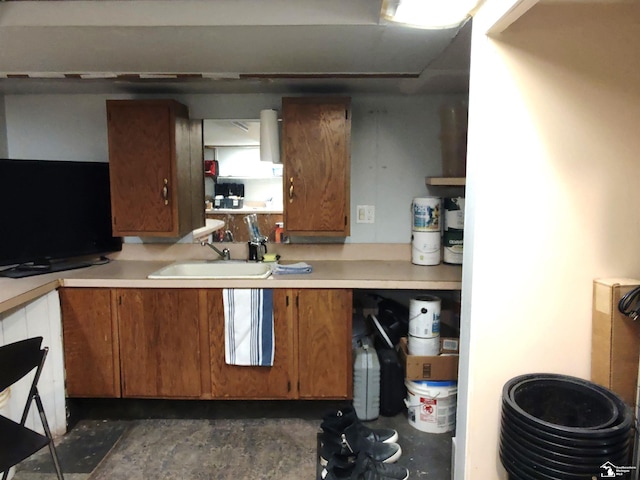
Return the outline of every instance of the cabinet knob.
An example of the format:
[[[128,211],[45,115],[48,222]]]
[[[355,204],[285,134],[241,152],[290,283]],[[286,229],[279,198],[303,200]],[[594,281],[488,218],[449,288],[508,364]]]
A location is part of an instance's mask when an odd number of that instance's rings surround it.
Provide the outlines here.
[[[293,203],[294,187],[293,180],[294,182],[294,177],[290,177],[289,197],[289,203]]]
[[[165,205],[168,205],[169,201],[168,200],[168,179],[164,178],[164,184],[162,190],[162,195],[164,202]]]

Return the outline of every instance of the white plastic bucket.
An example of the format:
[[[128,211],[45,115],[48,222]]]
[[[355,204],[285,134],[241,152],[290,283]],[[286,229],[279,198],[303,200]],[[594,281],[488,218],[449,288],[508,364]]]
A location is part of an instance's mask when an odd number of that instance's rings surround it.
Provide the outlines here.
[[[449,197],[443,199],[444,209],[444,230],[463,230],[464,226],[464,211],[465,201],[464,197]]]
[[[409,334],[407,344],[408,352],[410,355],[423,356],[434,356],[440,354],[440,335],[429,338],[423,338],[410,335]]]
[[[419,265],[438,265],[441,261],[441,237],[440,232],[418,232],[414,231],[412,234],[412,263]]]
[[[460,246],[456,246],[454,247],[445,247],[444,252],[443,259],[445,263],[450,264],[463,264],[463,248]]]
[[[441,302],[441,298],[431,295],[423,295],[410,300],[409,312],[408,333],[414,337],[429,338],[439,336],[440,332],[440,324]]]
[[[418,381],[404,380],[407,388],[407,398],[405,402],[408,410],[408,420],[410,425],[421,431],[429,433],[445,433],[451,431],[455,428],[457,397],[457,381]]]
[[[421,198],[414,198],[412,208],[413,216],[412,231],[440,231],[441,197],[423,197]]]
[[[463,252],[463,230],[445,230],[443,237],[444,248],[443,251],[443,262],[451,264],[462,264]]]

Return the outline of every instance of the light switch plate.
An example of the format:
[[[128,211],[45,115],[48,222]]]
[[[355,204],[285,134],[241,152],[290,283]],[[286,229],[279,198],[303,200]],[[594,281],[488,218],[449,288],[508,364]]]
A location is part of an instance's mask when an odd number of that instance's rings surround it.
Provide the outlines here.
[[[371,223],[371,224],[375,223],[375,206],[371,205],[358,205],[356,213],[356,223]]]

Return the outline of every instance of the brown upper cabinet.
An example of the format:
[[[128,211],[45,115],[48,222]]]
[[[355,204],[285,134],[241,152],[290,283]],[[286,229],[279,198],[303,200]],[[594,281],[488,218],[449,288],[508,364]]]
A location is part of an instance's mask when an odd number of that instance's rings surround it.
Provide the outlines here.
[[[350,97],[284,97],[282,101],[282,157],[284,168],[284,228],[289,235],[310,236],[350,236],[350,144],[351,124]]]
[[[114,236],[153,236],[178,237],[204,225],[202,129],[200,121],[190,121],[187,107],[173,100],[106,100],[111,188],[112,227]]]

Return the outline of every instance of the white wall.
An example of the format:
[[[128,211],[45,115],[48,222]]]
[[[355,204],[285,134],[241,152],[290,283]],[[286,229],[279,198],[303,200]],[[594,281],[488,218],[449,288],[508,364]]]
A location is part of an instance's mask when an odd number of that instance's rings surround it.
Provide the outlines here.
[[[474,21],[469,112],[469,141],[463,287],[461,382],[456,478],[487,480],[506,477],[498,458],[501,391],[505,381],[522,373],[553,372],[590,378],[592,280],[599,277],[640,277],[640,162],[637,155],[640,150],[640,73],[635,62],[640,56],[640,11],[637,5],[537,4],[504,33],[490,40],[484,34],[491,25],[485,14],[494,1],[488,1]]]
[[[7,140],[6,129],[5,113],[4,102],[4,96],[0,94],[0,158],[5,158],[8,154]]]
[[[419,96],[353,95],[352,100],[352,159],[351,182],[352,234],[346,242],[361,243],[409,243],[411,226],[410,208],[413,197],[426,195],[425,176],[441,174],[438,108],[443,101],[460,98],[455,96]],[[7,95],[5,100],[8,148],[8,155],[17,158],[58,159],[108,161],[105,102],[107,95]],[[258,118],[260,110],[271,108],[280,109],[281,95],[173,95],[172,97],[186,104],[192,118]],[[355,224],[355,207],[362,204],[376,206],[376,224]]]
[[[49,352],[38,385],[38,389],[42,399],[49,426],[54,436],[61,435],[66,432],[66,415],[64,391],[64,373],[60,308],[58,292],[54,291],[18,308],[0,314],[0,346],[29,338],[39,336],[43,337],[43,347],[49,347]],[[24,408],[34,374],[32,373],[11,387],[7,405],[3,407],[3,414],[14,420],[19,422]],[[27,422],[27,426],[43,434],[43,429],[34,403],[31,408]]]

